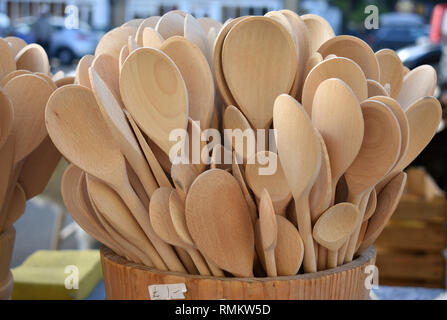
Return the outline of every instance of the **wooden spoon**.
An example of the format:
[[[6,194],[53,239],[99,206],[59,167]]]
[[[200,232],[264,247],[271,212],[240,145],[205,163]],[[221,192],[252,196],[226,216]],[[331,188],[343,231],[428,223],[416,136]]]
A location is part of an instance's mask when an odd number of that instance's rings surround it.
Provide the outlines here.
[[[232,169],[232,152],[220,144],[216,144],[212,149],[212,152],[210,162],[210,166],[212,169],[216,169],[216,168],[228,171],[229,173]]]
[[[7,218],[3,222],[3,226],[0,226],[0,230],[6,230],[10,228],[24,213],[26,208],[26,196],[24,191],[20,184],[16,184],[13,195],[8,207],[3,208],[3,212],[0,216],[2,215]]]
[[[20,50],[24,48],[27,44],[26,41],[20,38],[13,36],[8,36],[10,37],[6,37],[2,40],[4,40],[9,43],[10,47],[13,57],[15,57]]]
[[[11,102],[4,90],[0,88],[0,151],[2,147],[6,142],[13,128],[14,118],[14,110]]]
[[[55,81],[56,86],[59,88],[66,85],[73,84],[75,79],[74,78],[73,76],[69,76]]]
[[[265,190],[267,192],[274,209],[274,213],[285,216],[285,211],[292,198],[292,194],[287,184],[287,180],[279,158],[277,154],[269,151],[257,153],[253,160],[248,162],[245,168],[245,177],[250,188],[255,195],[258,201],[261,201]]]
[[[10,134],[0,150],[0,212],[5,205],[7,201],[7,194],[10,188],[9,184],[12,178],[14,169],[15,147],[16,147],[15,142],[15,138],[14,134]]]
[[[334,54],[340,57],[345,57],[350,59],[357,63],[364,72],[366,77],[373,80],[380,81],[380,71],[378,62],[374,53],[367,43],[356,37],[348,35],[342,35],[331,39],[322,44],[318,51],[325,57],[330,54]]]
[[[342,81],[338,79],[330,79],[321,83],[316,92],[312,110],[312,123],[317,128],[324,140],[330,161],[330,167],[332,179],[331,193],[331,203],[334,203],[336,187],[341,177],[351,165],[355,158],[356,158],[361,147],[364,135],[364,123],[362,111],[358,101],[351,89]]]
[[[316,263],[314,247],[311,228],[311,217],[309,207],[309,194],[312,186],[317,178],[321,165],[321,148],[319,140],[314,128],[310,120],[303,107],[295,100],[291,97],[283,94],[278,97],[275,101],[273,118],[276,135],[278,151],[287,180],[295,202],[298,226],[303,240],[305,249],[304,264],[304,268],[305,272],[316,272]]]
[[[294,225],[288,220],[282,216],[276,215],[277,231],[277,240],[275,250],[275,259],[277,272],[278,276],[292,276],[297,274],[301,266],[305,251],[302,238],[301,238],[300,234]]]
[[[188,105],[188,96],[186,87],[180,72],[174,62],[165,54],[157,49],[149,48],[139,48],[129,55],[124,64],[120,76],[120,90],[122,98],[127,109],[141,128],[149,137],[153,141],[169,156],[170,148],[177,142],[169,140],[169,136],[172,130],[179,129],[186,129],[187,125]]]
[[[126,26],[124,27],[118,27],[111,30],[104,35],[99,42],[96,48],[95,52],[95,56],[98,56],[102,54],[109,54],[114,58],[119,61],[120,53],[123,46],[128,44],[128,36],[135,36],[137,28],[130,26]]]
[[[195,45],[183,37],[178,36],[174,36],[164,42],[160,49],[170,57],[179,69],[185,83],[188,94],[189,116],[192,120],[199,121],[201,130],[206,130],[210,125],[214,104],[214,86],[212,74],[208,63],[200,48]],[[189,14],[184,22],[188,21]],[[198,28],[201,28],[199,24]]]
[[[403,73],[402,69],[403,67],[402,63],[399,57],[396,52],[390,49],[383,49],[375,53],[375,55],[378,61],[380,70],[380,82],[385,88],[389,93],[390,97],[396,98],[401,90],[403,82]]]
[[[214,19],[207,17],[201,17],[197,19],[199,23],[207,35],[209,31],[209,30],[213,28],[218,32],[222,27],[222,23]]]
[[[188,192],[190,187],[194,181],[199,175],[200,173],[194,165],[190,164],[184,164],[179,163],[179,164],[172,164],[171,175],[172,179],[177,191],[180,198],[184,201],[186,200],[186,196]]]
[[[407,174],[402,172],[395,177],[389,183],[378,196],[376,211],[369,221],[367,230],[363,242],[357,252],[362,253],[374,243],[385,227],[398,205],[406,183]]]
[[[217,169],[211,169],[203,173],[195,180],[191,186],[186,199],[185,208],[187,226],[194,241],[201,252],[217,266],[237,276],[248,277],[253,276],[254,246],[254,235],[252,223],[248,214],[248,208],[242,192],[239,187],[238,183],[232,175],[225,171]]]
[[[70,85],[60,88],[51,96],[46,109],[46,121],[48,132],[55,145],[63,155],[73,163],[88,173],[100,179],[112,187],[120,196],[129,208],[142,228],[157,250],[153,248],[150,257],[157,268],[164,268],[163,259],[170,271],[181,270],[183,267],[171,247],[165,244],[153,231],[145,208],[131,186],[126,171],[125,159],[104,120],[91,90],[81,86]],[[79,132],[86,132],[80,135]]]
[[[138,44],[136,42],[134,37],[132,36],[128,36],[128,43],[129,53],[130,53],[139,48]]]
[[[96,56],[91,65],[91,66],[103,80],[106,84],[108,88],[122,108],[124,108],[119,88],[119,63],[117,59],[112,56],[108,54],[103,54]]]
[[[437,81],[437,77],[436,70],[432,66],[428,65],[423,65],[416,68],[411,71],[404,77],[402,87],[399,94],[396,99],[401,105],[404,110],[406,110],[415,102],[421,98],[428,96],[433,96],[436,87]]]
[[[303,106],[310,116],[312,115],[312,107],[314,100],[315,93],[322,82],[332,78],[337,78],[345,82],[353,91],[359,102],[364,101],[368,96],[367,80],[363,72],[357,64],[351,60],[343,57],[337,57],[322,62],[312,69],[306,79],[303,89],[303,101],[302,99]]]
[[[146,27],[143,32],[142,41],[142,46],[146,47],[150,47],[158,49],[160,49],[162,45],[165,40],[164,39],[155,29],[148,27]]]
[[[375,187],[370,194],[368,198],[368,200],[364,216],[363,221],[364,222],[370,219],[374,213],[377,207],[377,193]]]
[[[229,88],[238,105],[255,129],[269,129],[272,119],[274,101],[279,94],[290,92],[298,66],[296,51],[291,35],[281,23],[267,17],[248,17],[235,24],[228,34],[225,39],[222,51],[222,68]]]
[[[0,39],[0,58],[1,56],[0,63],[0,79],[7,75],[13,71],[16,70],[16,66],[14,56],[8,43],[8,42],[3,39]]]
[[[91,89],[91,87],[88,69],[90,68],[95,58],[95,56],[91,55],[84,55],[80,60],[77,66],[75,73],[75,83],[86,87]]]
[[[398,120],[390,109],[384,104],[380,102],[367,100],[361,104],[363,114],[365,122],[365,132],[362,145],[358,155],[345,174],[346,181],[348,186],[348,201],[359,207],[362,221],[363,221],[364,213],[365,208],[360,208],[361,199],[379,182],[389,173],[396,163],[400,154],[401,144],[401,134]],[[352,261],[355,249],[355,245],[357,241],[361,226],[359,225],[349,241],[345,257],[345,262]]]
[[[155,29],[155,27],[157,23],[160,18],[159,16],[151,16],[146,19],[139,25],[135,35],[135,40],[136,38],[137,43],[140,47],[145,46],[144,44],[143,37],[144,31],[146,28],[150,28]]]
[[[370,98],[376,96],[388,96],[388,93],[386,89],[377,81],[370,79],[367,80],[368,90],[368,98]]]
[[[310,52],[311,54],[315,52],[320,48],[322,44],[335,37],[335,33],[329,23],[323,18],[317,15],[313,14],[306,14],[301,16],[301,18],[305,24],[309,33],[310,45]]]
[[[149,211],[150,215],[151,223],[156,233],[166,242],[172,245],[180,247],[186,250],[193,260],[201,275],[207,276],[211,275],[206,263],[195,248],[190,244],[182,240],[182,239],[178,234],[171,219],[169,201],[172,190],[171,188],[158,188],[151,200]]]
[[[323,246],[329,250],[328,261],[328,268],[335,268],[337,265],[337,250],[342,246],[357,227],[361,220],[361,215],[357,207],[349,203],[341,203],[332,207],[322,214],[316,223],[313,230],[313,238],[322,246]]]
[[[55,83],[52,79],[49,74],[47,74],[39,72],[35,72],[34,74],[44,79],[50,86],[53,90],[53,91],[57,89],[57,87]]]
[[[90,79],[97,104],[103,117],[106,122],[109,129],[119,145],[120,149],[139,178],[148,196],[151,197],[153,192],[159,187],[142,153],[138,143],[123,111],[106,84],[94,69],[90,68],[89,71]]]
[[[121,27],[125,27],[129,26],[138,28],[140,24],[145,20],[143,19],[134,19],[130,20],[121,25]]]
[[[185,17],[178,13],[171,11],[166,13],[158,20],[156,25],[155,30],[161,34],[164,39],[167,39],[173,36],[184,36],[184,23]]]
[[[0,87],[4,87],[7,82],[17,76],[25,74],[30,74],[33,72],[26,70],[14,70],[3,77],[0,82]]]
[[[319,52],[315,52],[312,56],[310,56],[306,63],[304,73],[304,81],[306,80],[308,75],[309,75],[310,71],[320,63],[324,60]]]
[[[207,34],[202,27],[198,20],[191,15],[187,14],[184,20],[184,37],[196,46],[197,46],[204,56],[209,66],[212,64],[212,54],[211,49],[209,45]]]
[[[30,74],[26,74],[14,78],[7,83],[3,89],[10,99],[11,103],[14,108],[14,113],[13,130],[16,140],[15,156],[14,163],[16,164],[26,157],[40,145],[47,135],[44,120],[45,107],[50,96],[54,91],[47,82],[38,76]]]
[[[127,44],[124,44],[120,51],[119,58],[119,73],[121,73],[122,67],[129,54],[129,50]]]
[[[50,67],[48,57],[45,51],[40,45],[36,44],[29,44],[18,52],[15,58],[17,69],[23,69],[28,70],[32,72],[41,72],[47,74],[50,72]]]
[[[256,239],[256,248],[258,252],[258,255],[263,257],[262,261],[268,277],[276,277],[277,273],[275,259],[275,249],[277,241],[277,234],[278,230],[277,226],[276,217],[272,202],[267,190],[264,189],[260,200],[259,211],[259,219],[256,226],[256,230],[260,237]]]

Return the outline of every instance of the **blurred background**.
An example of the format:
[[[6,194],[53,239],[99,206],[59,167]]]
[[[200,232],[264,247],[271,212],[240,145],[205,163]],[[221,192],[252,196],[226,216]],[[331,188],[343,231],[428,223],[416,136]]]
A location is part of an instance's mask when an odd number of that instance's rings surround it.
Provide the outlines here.
[[[444,106],[447,98],[447,1],[424,0],[209,0],[0,0],[0,36],[17,36],[28,42],[37,42],[46,49],[50,58],[53,73],[62,70],[68,75],[72,75],[80,58],[87,54],[93,54],[100,38],[109,30],[131,20],[155,15],[160,16],[173,9],[183,10],[197,17],[210,17],[222,22],[243,15],[262,15],[271,10],[290,9],[300,14],[313,13],[322,16],[331,24],[336,34],[350,34],[362,38],[376,51],[385,48],[395,49],[405,65],[411,69],[423,64],[430,64],[438,70],[438,89],[436,94]],[[445,167],[447,156],[446,132],[442,125],[435,139],[413,165],[423,167],[422,174],[431,177],[438,188],[436,200],[419,189],[421,171],[414,172],[413,186],[408,187],[420,195],[419,200],[427,207],[411,205],[411,210],[417,212],[412,215],[411,226],[420,228],[408,231],[408,218],[405,212],[400,215],[407,225],[396,225],[397,231],[387,232],[378,244],[384,254],[379,254],[378,260],[382,283],[404,287],[436,287],[438,291],[424,292],[425,298],[433,298],[442,293],[441,288],[446,288],[445,250],[447,242],[446,222],[447,212],[443,190],[447,189],[447,171]],[[61,163],[45,193],[27,204],[27,213],[16,223],[17,237],[12,267],[20,265],[30,254],[39,249],[82,249],[99,247],[96,243],[78,227],[67,213],[60,199],[60,177],[65,165]],[[378,28],[369,30],[365,26],[365,20],[371,13],[364,10],[371,5],[376,6],[380,18]],[[421,298],[422,293],[414,290],[410,292],[380,291],[381,298]],[[420,223],[420,218],[415,218],[417,214],[424,215],[426,209],[440,211],[434,221]],[[402,254],[387,255],[389,243],[395,243],[393,250],[401,250]],[[429,246],[415,245],[429,242]],[[408,253],[417,246],[418,250]]]

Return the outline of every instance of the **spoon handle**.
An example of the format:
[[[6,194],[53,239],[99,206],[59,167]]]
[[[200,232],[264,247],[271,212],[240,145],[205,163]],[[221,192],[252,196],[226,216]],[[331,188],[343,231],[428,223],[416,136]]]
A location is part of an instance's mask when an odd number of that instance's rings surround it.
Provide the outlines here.
[[[204,256],[203,256],[210,270],[213,275],[213,276],[218,277],[225,277],[225,275],[223,271],[219,268],[211,261]]]
[[[265,261],[266,271],[268,277],[277,277],[276,261],[275,260],[274,249],[272,250],[264,250]]]
[[[327,267],[328,250],[324,247],[325,246],[320,245],[318,251],[318,271],[322,271],[326,269]]]
[[[308,196],[305,195],[300,198],[295,200],[296,212],[298,228],[300,231],[304,245],[304,262],[303,264],[305,273],[313,273],[317,271],[314,246],[314,241],[312,235],[311,220]]]
[[[328,257],[327,264],[327,268],[330,269],[337,267],[338,261],[337,251],[328,250]]]
[[[193,261],[187,251],[180,247],[175,246],[174,248],[179,258],[188,272],[190,274],[194,275],[198,275],[199,273]]]
[[[194,263],[198,270],[200,274],[201,275],[206,276],[210,276],[212,275],[208,267],[206,262],[196,249],[189,249],[187,251]]]

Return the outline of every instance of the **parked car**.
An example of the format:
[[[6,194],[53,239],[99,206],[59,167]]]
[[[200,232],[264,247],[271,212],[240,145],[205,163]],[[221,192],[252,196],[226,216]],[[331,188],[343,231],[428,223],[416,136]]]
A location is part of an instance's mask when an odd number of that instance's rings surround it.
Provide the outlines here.
[[[56,57],[60,59],[61,64],[71,64],[74,58],[79,58],[85,55],[94,53],[96,47],[102,33],[93,31],[88,24],[81,22],[80,23],[79,29],[66,29],[64,17],[57,17],[53,16],[50,20],[53,29],[48,55],[51,57]],[[33,25],[37,18],[38,17],[26,17],[17,20],[13,27],[15,35],[23,39],[28,42],[36,42],[32,30]]]

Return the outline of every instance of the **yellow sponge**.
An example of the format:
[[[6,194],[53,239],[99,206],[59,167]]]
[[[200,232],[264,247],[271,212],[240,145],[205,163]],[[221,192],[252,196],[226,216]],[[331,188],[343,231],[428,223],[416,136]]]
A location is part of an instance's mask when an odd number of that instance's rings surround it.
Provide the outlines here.
[[[22,265],[12,270],[14,281],[14,286],[12,294],[12,300],[29,299],[39,299],[76,300],[85,299],[91,292],[102,278],[102,271],[99,250],[93,250],[77,251],[73,250],[51,251],[42,250],[36,252],[26,259]]]

